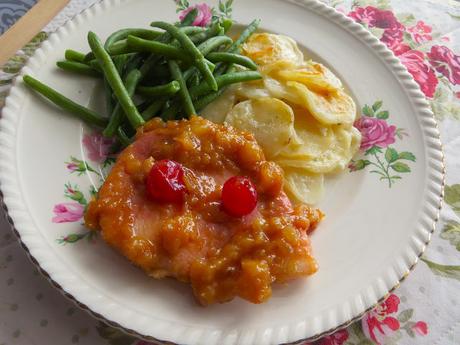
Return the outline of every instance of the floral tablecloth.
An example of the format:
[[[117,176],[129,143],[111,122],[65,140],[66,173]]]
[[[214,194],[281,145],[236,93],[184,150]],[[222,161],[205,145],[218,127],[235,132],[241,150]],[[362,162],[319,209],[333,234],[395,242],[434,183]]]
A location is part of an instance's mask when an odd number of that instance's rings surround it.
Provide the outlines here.
[[[421,261],[403,284],[380,305],[359,321],[347,328],[315,342],[314,345],[344,345],[389,344],[406,345],[412,344],[447,345],[460,344],[460,121],[460,2],[448,0],[323,0],[330,5],[366,27],[392,50],[402,61],[430,101],[439,124],[446,157],[447,174],[446,179],[445,203],[438,226],[431,243]],[[42,277],[30,263],[11,232],[6,221],[2,219],[0,223],[0,344],[88,344],[143,345],[148,344],[99,322],[67,300]],[[0,107],[2,106],[12,80],[27,59],[47,36],[71,17],[97,0],[73,0],[41,33],[0,69]]]

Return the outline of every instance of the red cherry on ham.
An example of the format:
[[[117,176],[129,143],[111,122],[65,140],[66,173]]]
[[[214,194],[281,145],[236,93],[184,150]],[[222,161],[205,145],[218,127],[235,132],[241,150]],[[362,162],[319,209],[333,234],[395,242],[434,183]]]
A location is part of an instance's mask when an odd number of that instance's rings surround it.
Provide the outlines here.
[[[172,160],[162,160],[155,163],[149,173],[146,183],[147,191],[150,197],[155,200],[160,202],[175,203],[182,203],[183,201],[186,188],[184,181],[184,170],[182,165]]]
[[[255,208],[257,204],[257,192],[255,187],[249,178],[240,176],[233,176],[224,183],[222,193],[222,201],[223,209],[230,215],[234,217],[241,217],[250,214]]]

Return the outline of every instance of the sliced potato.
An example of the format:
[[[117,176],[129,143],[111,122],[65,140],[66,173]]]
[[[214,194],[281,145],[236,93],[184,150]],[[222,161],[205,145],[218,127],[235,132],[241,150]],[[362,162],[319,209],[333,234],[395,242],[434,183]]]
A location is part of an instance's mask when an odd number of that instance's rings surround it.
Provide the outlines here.
[[[243,54],[249,57],[259,65],[265,65],[274,63],[280,61],[280,60],[292,62],[297,65],[301,65],[304,61],[304,57],[294,40],[286,36],[267,33],[256,33],[251,36],[243,46],[242,49]]]
[[[323,93],[335,92],[342,89],[342,83],[331,71],[324,66],[318,63],[309,62],[305,68],[297,69],[282,69],[278,71],[279,78],[285,81],[295,81],[303,84],[308,87],[311,91]]]
[[[285,191],[291,199],[300,203],[313,204],[317,203],[322,197],[324,190],[324,176],[321,174],[313,174],[301,169],[294,169],[290,168],[288,169],[284,169],[285,175]]]
[[[311,91],[304,85],[297,82],[290,81],[286,83],[288,88],[294,92],[298,96],[295,98],[297,105],[300,100],[300,105],[305,106],[318,121],[327,125],[335,125],[339,124],[352,125],[356,118],[357,114],[355,103],[351,97],[342,90],[337,90],[337,92],[326,94],[322,94]]]
[[[227,115],[232,109],[236,102],[236,96],[234,88],[230,88],[224,92],[218,99],[211,103],[203,109],[200,113],[201,116],[213,122],[218,123],[223,123]]]
[[[279,152],[274,160],[284,168],[300,168],[305,169],[313,173],[330,173],[339,171],[345,169],[351,159],[356,153],[360,146],[361,136],[359,131],[355,127],[341,125],[331,126],[325,126],[320,123],[307,112],[299,107],[293,107],[295,116],[295,131],[304,144],[295,146],[288,145]]]
[[[296,146],[301,143],[296,134],[294,127],[294,115],[292,110],[287,104],[280,100],[273,98],[265,97],[248,100],[237,104],[226,117],[225,122],[238,129],[253,133],[257,141],[261,146],[269,159],[275,156],[285,147],[289,144]]]
[[[256,98],[271,97],[270,93],[264,86],[263,80],[256,80],[256,81],[234,84],[234,91],[239,101]]]

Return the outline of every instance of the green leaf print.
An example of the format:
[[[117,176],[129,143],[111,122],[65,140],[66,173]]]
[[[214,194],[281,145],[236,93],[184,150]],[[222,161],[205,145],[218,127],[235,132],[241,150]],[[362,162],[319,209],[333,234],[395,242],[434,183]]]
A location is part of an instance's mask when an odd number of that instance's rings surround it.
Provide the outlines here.
[[[8,91],[3,91],[1,92],[0,93],[0,108],[4,106],[6,97],[8,93]]]
[[[85,161],[79,159],[75,157],[71,156],[69,161],[65,162],[66,165],[68,170],[72,173],[77,173],[79,177],[80,176],[87,172],[87,171],[92,172],[100,176],[101,176],[101,174],[93,168]]]
[[[40,32],[27,44],[22,48],[22,50],[26,55],[31,56],[35,51],[41,44],[42,42],[48,38],[48,33],[44,32]]]
[[[442,120],[447,117],[450,117],[455,119],[460,120],[460,104],[450,83],[446,78],[441,78],[435,93],[432,101],[430,101],[433,112],[438,120]]]
[[[451,245],[455,246],[456,250],[460,252],[460,223],[459,223],[455,221],[451,221],[446,224],[440,235],[441,238],[449,241]]]
[[[360,345],[374,345],[376,344],[372,341],[368,339],[366,339],[361,341],[357,344]]]
[[[30,57],[24,54],[20,54],[22,55],[16,55],[9,59],[5,65],[3,67],[3,72],[7,73],[14,74],[18,73],[28,59]]]
[[[397,317],[397,318],[401,323],[405,323],[411,319],[413,315],[414,311],[413,309],[409,309],[402,311]]]
[[[397,151],[394,148],[388,147],[385,153],[385,158],[388,163],[392,163],[399,159],[399,155]]]
[[[359,159],[361,160],[353,161],[352,163],[350,167],[350,168],[352,171],[356,171],[364,169],[367,166],[371,164],[372,163],[368,160]]]
[[[416,19],[414,15],[410,13],[400,13],[396,15],[399,21],[407,27],[407,26],[411,26],[415,24],[416,23]]]
[[[348,167],[351,172],[362,170],[368,166],[370,167],[369,172],[378,175],[380,181],[387,181],[389,189],[393,186],[395,182],[404,178],[398,174],[411,173],[411,167],[405,161],[410,161],[415,162],[416,158],[414,154],[408,151],[398,152],[395,148],[380,143],[369,148],[361,154],[368,159],[362,159],[352,160]],[[362,109],[362,113],[370,124],[375,123],[390,125],[387,121],[390,115],[388,110],[382,110],[383,105],[383,101],[379,100],[370,106],[366,104]],[[410,135],[402,128],[395,129],[395,136],[401,140]],[[359,122],[357,127],[365,137],[367,135],[366,130],[361,128],[361,124]],[[377,119],[370,119],[375,116]],[[368,144],[363,147],[369,147]]]
[[[406,164],[401,162],[397,162],[393,164],[392,163],[391,168],[397,172],[402,173],[407,173],[411,172],[411,171],[410,167]]]
[[[380,101],[376,101],[372,106],[372,109],[374,113],[378,111],[382,106],[383,105],[383,101],[379,100]]]
[[[219,10],[221,13],[221,15],[227,18],[231,18],[232,16],[232,8],[233,0],[229,0],[223,1],[224,0],[219,0]]]
[[[441,265],[424,258],[420,259],[429,267],[434,274],[439,276],[458,280],[460,281],[460,264],[459,266],[451,265]]]
[[[374,117],[374,112],[372,108],[373,107],[371,107],[366,104],[362,109],[363,114],[369,117]]]
[[[366,341],[367,339],[362,329],[362,322],[358,321],[353,323],[348,327],[349,335],[349,341],[356,341],[356,344],[360,344],[362,341]]]
[[[0,79],[0,86],[8,85],[12,83],[13,79],[14,78],[9,78],[7,79]]]
[[[176,12],[179,12],[187,9],[190,5],[190,3],[186,0],[178,0],[176,1],[177,7]]]
[[[389,112],[387,111],[382,111],[378,113],[377,112],[376,117],[379,119],[384,119],[384,120],[389,118]]]
[[[65,184],[64,194],[65,196],[66,197],[79,203],[83,205],[87,205],[87,201],[83,193],[80,191],[78,186],[76,185],[72,186],[69,182]]]
[[[415,162],[416,160],[416,159],[415,155],[410,152],[405,151],[400,153],[399,154],[399,159],[408,160]]]
[[[21,51],[10,59],[8,61],[3,67],[3,72],[7,73],[14,74],[18,73],[28,59],[48,36],[48,34],[44,32],[41,32],[35,36],[30,42],[21,49]]]
[[[100,322],[96,329],[100,337],[107,340],[108,344],[113,345],[132,345],[136,343],[138,339],[123,332],[119,330],[109,326],[101,322]]]
[[[374,146],[372,147],[365,152],[365,155],[373,155],[378,153],[382,153],[382,149],[381,148],[377,146]]]
[[[62,237],[58,239],[57,240],[58,243],[64,245],[69,244],[73,244],[82,240],[86,238],[88,242],[92,242],[95,238],[97,234],[95,231],[91,231],[89,230],[83,233],[72,233],[66,236]]]
[[[452,210],[460,216],[460,184],[453,184],[455,185],[447,186],[445,188],[445,194],[444,199],[447,204],[451,206]]]
[[[352,4],[352,8],[359,7],[364,7],[371,6],[376,7],[380,9],[386,10],[387,9],[391,9],[390,0],[354,0]]]

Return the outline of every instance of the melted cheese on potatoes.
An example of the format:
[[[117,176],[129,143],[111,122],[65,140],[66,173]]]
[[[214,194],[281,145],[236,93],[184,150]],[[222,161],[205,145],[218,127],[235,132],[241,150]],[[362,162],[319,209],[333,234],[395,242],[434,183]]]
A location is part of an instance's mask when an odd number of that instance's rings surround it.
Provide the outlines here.
[[[283,167],[285,174],[285,189],[292,199],[305,203],[316,203],[322,196],[324,175],[338,172],[345,169],[360,146],[361,135],[353,126],[357,115],[356,106],[352,98],[346,93],[340,80],[330,70],[320,63],[305,60],[295,41],[285,36],[266,33],[253,34],[241,49],[243,53],[258,63],[263,79],[234,85],[227,90],[223,97],[210,105],[202,112],[202,116],[217,122],[226,122],[239,129],[252,132],[268,158],[276,162]]]

